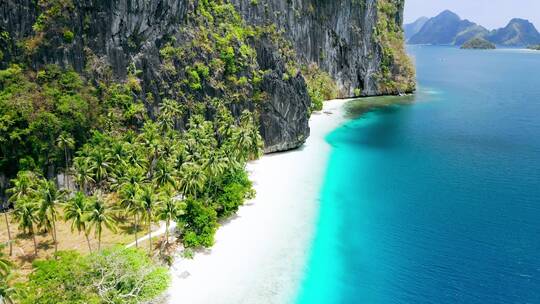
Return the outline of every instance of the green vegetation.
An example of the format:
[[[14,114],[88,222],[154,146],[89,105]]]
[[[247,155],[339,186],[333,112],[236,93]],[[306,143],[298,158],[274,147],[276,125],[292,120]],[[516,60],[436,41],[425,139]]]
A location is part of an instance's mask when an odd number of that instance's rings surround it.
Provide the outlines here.
[[[410,92],[414,91],[416,85],[415,80],[415,71],[411,60],[405,51],[404,42],[404,34],[400,24],[395,20],[399,9],[403,8],[404,4],[404,0],[381,0],[377,2],[378,8],[377,23],[374,30],[373,39],[382,46],[381,70],[379,77],[379,87],[382,94],[390,94]]]
[[[170,281],[166,268],[158,267],[142,252],[136,249],[127,249],[116,247],[86,256],[81,255],[72,251],[58,253],[56,259],[34,262],[34,269],[27,282],[18,284],[17,298],[21,304],[62,303],[140,303],[154,298],[166,290]]]
[[[221,1],[200,1],[190,19],[196,30],[180,33],[191,37],[191,44],[177,44],[172,37],[161,50],[163,74],[170,86],[155,94],[147,93],[135,67],[130,67],[125,82],[113,81],[107,71],[92,54],[88,55],[85,75],[52,64],[32,69],[28,59],[47,46],[73,43],[79,33],[68,27],[72,0],[40,1],[41,12],[34,26],[34,34],[18,45],[25,47],[26,58],[11,58],[0,74],[0,170],[10,181],[6,194],[12,207],[11,216],[4,212],[7,230],[13,224],[21,234],[15,236],[17,242],[27,242],[34,254],[23,254],[26,261],[34,261],[32,274],[7,287],[7,278],[3,276],[0,291],[5,300],[9,294],[15,294],[19,303],[139,303],[152,299],[165,289],[169,280],[165,270],[154,266],[151,260],[156,256],[165,261],[164,250],[180,242],[187,248],[212,246],[219,221],[234,214],[246,199],[253,197],[254,193],[245,168],[247,161],[261,157],[263,144],[258,128],[257,107],[265,97],[260,88],[265,72],[258,69],[255,49],[250,45],[254,39],[271,39],[280,45],[279,52],[286,60],[286,74],[296,78],[298,73],[291,48],[273,27],[248,27],[231,4]],[[133,229],[135,246],[139,248],[139,232],[148,233],[148,256],[136,250],[110,249],[102,240],[104,234],[115,232],[120,229]],[[72,232],[84,237],[89,255],[57,250],[63,239],[57,235],[59,226],[68,226]],[[164,240],[152,238],[152,228],[161,220],[167,228]],[[54,259],[37,261],[47,247],[54,248]],[[178,238],[171,242],[168,227],[177,222]],[[63,172],[63,182],[54,179]]]
[[[539,50],[540,52],[540,45],[530,45],[532,46],[528,46],[528,49],[535,50]]]
[[[461,49],[484,49],[482,50],[491,49],[496,49],[496,46],[492,43],[483,38],[473,38],[461,46]]]
[[[12,278],[13,280],[12,271],[13,265],[11,261],[6,257],[2,251],[5,245],[1,245],[0,248],[0,303],[8,304],[13,303],[13,298],[15,290],[12,286]]]
[[[176,39],[172,39],[161,49],[162,65],[165,75],[170,81],[167,82],[169,87],[165,88],[175,99],[187,102],[193,99],[208,102],[217,95],[209,96],[208,92],[216,92],[223,101],[229,103],[245,103],[251,96],[255,97],[255,102],[260,101],[260,92],[258,85],[262,72],[258,70],[255,50],[249,45],[249,39],[253,39],[256,33],[254,27],[246,25],[231,3],[224,1],[210,1],[206,0],[199,3],[193,13],[188,16],[194,26],[183,29],[183,34],[189,36],[190,43],[177,44]]]
[[[75,35],[67,26],[71,23],[72,13],[75,8],[74,4],[72,0],[38,0],[37,3],[41,12],[36,21],[32,27],[34,31],[34,35],[26,39],[23,43],[23,45],[27,55],[31,56],[35,54],[40,50],[55,45],[60,45],[63,43],[71,43],[73,40]]]
[[[302,68],[302,72],[305,78],[308,89],[308,92],[311,98],[312,102],[312,111],[318,111],[322,110],[324,100],[329,100],[337,98],[339,95],[339,91],[337,85],[328,73],[323,71],[315,64],[311,64]]]

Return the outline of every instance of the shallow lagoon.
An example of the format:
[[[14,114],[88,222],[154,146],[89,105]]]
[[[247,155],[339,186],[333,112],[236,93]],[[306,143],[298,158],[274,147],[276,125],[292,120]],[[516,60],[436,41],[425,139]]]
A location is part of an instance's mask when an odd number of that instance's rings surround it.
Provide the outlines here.
[[[332,149],[323,189],[319,219],[305,275],[296,303],[540,303],[540,53],[519,50],[471,51],[442,47],[417,46],[408,49],[415,58],[418,72],[419,90],[412,103],[406,98],[404,103],[371,112],[351,121],[327,136]],[[353,117],[359,113],[354,105],[349,105]]]

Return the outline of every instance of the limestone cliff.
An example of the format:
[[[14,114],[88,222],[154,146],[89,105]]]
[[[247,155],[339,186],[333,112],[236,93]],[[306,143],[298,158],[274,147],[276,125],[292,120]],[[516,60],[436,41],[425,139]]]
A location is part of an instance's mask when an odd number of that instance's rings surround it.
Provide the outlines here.
[[[153,116],[159,102],[165,97],[187,104],[197,101],[208,103],[215,98],[226,100],[234,115],[245,109],[260,112],[260,130],[266,144],[266,153],[296,148],[309,136],[308,120],[311,103],[304,79],[298,69],[290,68],[302,64],[316,63],[333,77],[341,90],[341,96],[393,94],[414,91],[414,73],[403,47],[403,34],[401,29],[404,0],[231,0],[235,10],[224,6],[207,10],[209,3],[227,1],[193,0],[3,0],[0,4],[0,67],[4,68],[14,62],[20,62],[37,71],[46,64],[57,64],[64,68],[71,68],[91,79],[98,81],[124,81],[131,76],[137,77],[143,89],[137,96],[146,103],[148,112]],[[206,116],[212,117],[211,107],[207,107]],[[233,60],[232,66],[228,65],[229,54]]]

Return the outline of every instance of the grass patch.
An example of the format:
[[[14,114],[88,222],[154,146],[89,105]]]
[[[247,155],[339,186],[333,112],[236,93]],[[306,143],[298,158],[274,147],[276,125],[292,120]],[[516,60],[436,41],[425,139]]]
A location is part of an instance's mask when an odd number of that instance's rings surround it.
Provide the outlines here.
[[[13,256],[9,257],[12,262],[14,262],[23,273],[28,273],[32,268],[32,262],[34,259],[33,239],[19,230],[15,221],[11,220],[12,216],[9,214],[11,234],[13,238]],[[74,250],[82,254],[87,254],[89,251],[84,234],[71,231],[70,222],[58,221],[57,223],[58,251]],[[116,233],[111,232],[107,229],[103,229],[102,240],[102,248],[111,247],[115,245],[126,245],[135,241],[135,230],[129,219],[125,219],[125,221],[121,222]],[[50,233],[37,233],[36,238],[38,246],[38,254],[37,259],[44,259],[51,258],[54,253],[54,245]],[[0,243],[8,242],[8,238],[4,215],[0,216]],[[147,234],[147,226],[141,223],[138,231],[138,237],[141,238]],[[90,243],[94,251],[97,250],[98,245],[93,233],[90,233]],[[148,247],[147,242],[140,242],[138,247],[145,249]],[[7,254],[7,247],[3,250]]]

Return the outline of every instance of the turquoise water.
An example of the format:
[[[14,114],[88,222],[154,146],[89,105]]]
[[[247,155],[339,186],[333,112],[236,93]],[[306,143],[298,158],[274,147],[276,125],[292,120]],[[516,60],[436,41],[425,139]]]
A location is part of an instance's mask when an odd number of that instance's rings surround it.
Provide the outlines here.
[[[450,48],[420,46],[408,48],[416,60],[420,90],[413,105],[395,106],[367,114],[334,131],[326,138],[333,148],[322,194],[320,218],[304,281],[300,289],[297,304],[326,303],[540,303],[540,53],[513,50],[491,51],[466,51]]]

